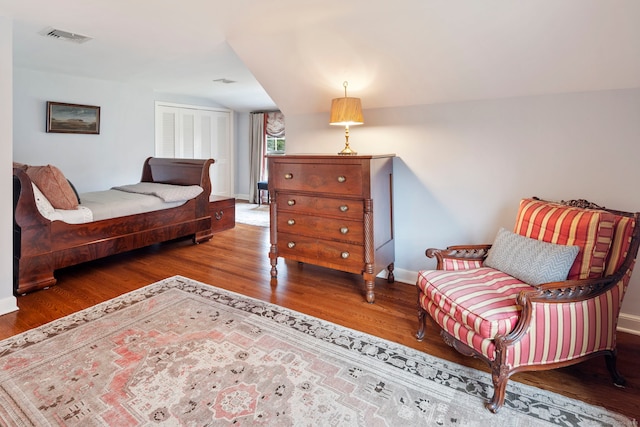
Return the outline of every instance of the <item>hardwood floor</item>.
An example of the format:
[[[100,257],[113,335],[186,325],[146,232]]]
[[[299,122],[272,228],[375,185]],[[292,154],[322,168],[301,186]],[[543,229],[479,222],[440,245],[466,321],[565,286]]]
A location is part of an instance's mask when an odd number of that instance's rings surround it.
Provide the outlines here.
[[[477,360],[460,355],[443,342],[433,324],[429,322],[426,339],[419,343],[414,337],[417,324],[416,293],[413,284],[396,283],[390,285],[383,279],[377,279],[375,304],[366,304],[361,276],[279,259],[279,279],[277,285],[270,285],[269,242],[269,229],[241,224],[237,224],[235,228],[215,235],[211,241],[193,246],[190,240],[179,240],[60,270],[56,274],[59,283],[49,289],[18,297],[19,311],[0,316],[0,340],[162,279],[179,275],[276,304],[405,345],[439,357],[488,372],[486,366]],[[618,333],[618,367],[629,383],[626,388],[615,388],[605,367],[604,358],[595,358],[581,364],[557,370],[515,374],[511,379],[607,408],[640,420],[640,336]]]

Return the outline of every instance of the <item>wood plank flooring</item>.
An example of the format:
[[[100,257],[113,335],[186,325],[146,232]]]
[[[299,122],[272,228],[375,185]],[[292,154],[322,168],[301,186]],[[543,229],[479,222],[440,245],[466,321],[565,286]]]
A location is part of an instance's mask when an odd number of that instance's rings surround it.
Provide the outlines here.
[[[278,259],[279,279],[277,284],[270,284],[269,243],[268,228],[237,224],[235,228],[215,235],[211,241],[195,246],[187,238],[63,269],[55,273],[59,283],[49,289],[18,297],[19,311],[0,316],[0,340],[165,278],[179,275],[276,304],[405,345],[439,357],[488,372],[486,366],[480,361],[460,355],[443,342],[433,324],[428,324],[427,338],[419,343],[414,337],[417,324],[416,291],[413,284],[387,284],[383,278],[376,281],[376,304],[367,304],[364,298],[364,286],[360,276]],[[558,370],[515,374],[511,379],[607,408],[640,420],[640,336],[618,333],[618,368],[628,381],[625,388],[615,388],[605,367],[604,358],[596,358],[580,364]]]

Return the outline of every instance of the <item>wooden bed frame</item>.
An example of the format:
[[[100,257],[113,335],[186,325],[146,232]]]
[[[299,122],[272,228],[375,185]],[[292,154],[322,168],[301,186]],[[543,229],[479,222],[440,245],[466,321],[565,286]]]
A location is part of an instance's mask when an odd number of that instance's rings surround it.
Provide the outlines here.
[[[18,295],[55,285],[54,270],[184,236],[191,236],[195,244],[209,240],[213,235],[209,199],[211,188],[209,170],[214,160],[149,158],[144,162],[141,181],[185,185],[200,185],[204,190],[199,196],[179,207],[81,224],[70,224],[60,221],[51,221],[43,217],[37,209],[30,178],[23,169],[13,168],[13,204],[14,208],[13,273],[14,294]]]

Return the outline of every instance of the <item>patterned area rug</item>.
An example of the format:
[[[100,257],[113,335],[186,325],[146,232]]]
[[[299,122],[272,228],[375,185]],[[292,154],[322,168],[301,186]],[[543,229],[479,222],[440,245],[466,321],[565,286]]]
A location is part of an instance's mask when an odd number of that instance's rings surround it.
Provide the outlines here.
[[[236,222],[239,223],[264,227],[269,227],[270,213],[268,204],[259,205],[255,204],[236,202]]]
[[[584,403],[510,381],[506,404],[496,416],[482,406],[490,391],[488,374],[444,361],[406,347],[273,305],[177,276],[127,294],[62,319],[0,342],[0,426],[212,426],[216,425],[315,426],[551,426],[635,425],[630,419]]]

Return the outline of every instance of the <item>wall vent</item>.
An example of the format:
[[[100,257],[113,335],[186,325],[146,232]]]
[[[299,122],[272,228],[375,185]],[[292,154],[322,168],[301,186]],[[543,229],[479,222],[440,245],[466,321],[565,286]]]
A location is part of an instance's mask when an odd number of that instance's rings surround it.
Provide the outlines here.
[[[83,43],[92,39],[91,37],[86,36],[57,29],[51,28],[47,28],[39,32],[39,34],[49,38],[58,39],[73,42],[78,44]]]

